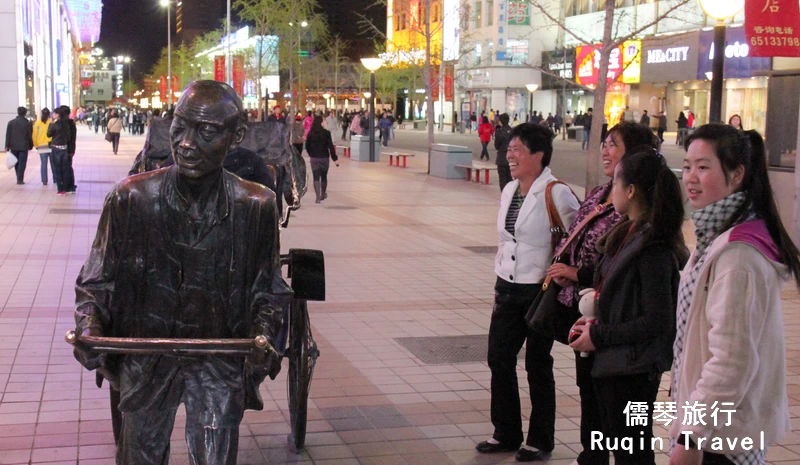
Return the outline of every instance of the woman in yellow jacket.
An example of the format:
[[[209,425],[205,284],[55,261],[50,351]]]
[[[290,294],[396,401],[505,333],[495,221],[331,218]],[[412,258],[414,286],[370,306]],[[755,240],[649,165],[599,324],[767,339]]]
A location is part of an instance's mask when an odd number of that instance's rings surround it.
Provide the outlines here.
[[[41,117],[34,122],[32,132],[32,137],[34,146],[39,153],[41,162],[41,178],[42,184],[46,186],[48,183],[47,169],[48,159],[51,155],[51,150],[50,145],[51,138],[46,135],[51,122],[50,115],[50,109],[44,108],[41,113]],[[56,182],[55,170],[51,160],[51,170],[53,174],[53,181]]]

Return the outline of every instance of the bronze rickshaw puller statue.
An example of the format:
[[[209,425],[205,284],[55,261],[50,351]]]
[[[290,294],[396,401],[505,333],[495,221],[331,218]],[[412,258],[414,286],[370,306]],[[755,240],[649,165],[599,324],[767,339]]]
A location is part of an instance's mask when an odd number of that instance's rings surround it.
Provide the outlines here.
[[[280,355],[270,348],[276,344],[289,306],[292,323],[291,352],[305,354],[305,364],[301,359],[293,364],[305,396],[317,351],[308,337],[294,337],[299,327],[308,336],[308,318],[304,300],[292,299],[292,292],[281,276],[282,258],[279,254],[278,215],[274,193],[257,184],[247,182],[221,169],[227,150],[242,140],[246,129],[240,122],[241,102],[229,85],[201,80],[190,85],[179,100],[170,134],[175,166],[131,177],[119,182],[106,199],[96,238],[76,285],[77,302],[75,356],[87,369],[97,369],[120,393],[122,429],[117,456],[117,464],[168,464],[169,440],[178,404],[185,403],[187,412],[186,436],[191,463],[235,464],[238,445],[238,430],[244,410],[264,408],[257,388],[267,375],[274,377],[280,368]],[[321,252],[298,251],[298,265],[312,263],[322,268]],[[324,275],[321,269],[309,279],[294,272],[293,287],[312,289],[310,282]],[[161,339],[193,339],[208,345],[206,355],[194,345],[175,347],[188,341],[157,341]],[[149,349],[135,348],[142,337],[151,338]]]

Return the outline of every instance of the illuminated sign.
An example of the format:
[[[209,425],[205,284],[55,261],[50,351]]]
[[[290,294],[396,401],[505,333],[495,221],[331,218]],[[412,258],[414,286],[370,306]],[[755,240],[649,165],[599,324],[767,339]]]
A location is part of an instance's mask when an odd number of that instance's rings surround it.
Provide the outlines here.
[[[70,21],[72,34],[78,38],[83,46],[92,46],[99,38],[102,14],[102,0],[64,0],[68,11],[67,17]]]
[[[631,40],[610,51],[608,65],[607,82],[612,83],[618,80],[626,84],[638,83],[640,79],[641,61],[641,40]],[[576,82],[588,86],[597,86],[600,64],[600,55],[599,50],[592,46],[579,46],[576,50],[576,56],[575,67],[577,71]]]
[[[646,63],[650,64],[653,63],[678,62],[683,61],[688,61],[689,53],[689,49],[688,45],[683,47],[676,47],[664,49],[653,49],[647,51],[647,59]],[[712,53],[713,55],[713,48]]]
[[[530,5],[526,3],[509,2],[508,7],[508,25],[530,25]]]

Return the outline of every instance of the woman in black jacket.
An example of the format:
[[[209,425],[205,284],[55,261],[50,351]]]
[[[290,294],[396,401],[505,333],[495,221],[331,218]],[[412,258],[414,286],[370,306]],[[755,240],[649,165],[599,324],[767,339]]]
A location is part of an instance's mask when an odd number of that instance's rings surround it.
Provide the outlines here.
[[[572,330],[580,335],[570,345],[575,351],[594,352],[592,376],[600,410],[600,418],[604,437],[613,445],[616,439],[633,438],[630,450],[613,450],[616,465],[652,465],[656,463],[651,445],[653,436],[652,413],[662,373],[671,369],[680,270],[689,256],[682,235],[683,210],[680,184],[661,155],[653,149],[622,157],[615,170],[611,198],[617,212],[625,216],[609,233],[598,241],[597,249],[604,254],[593,273],[596,294],[594,300],[581,301],[582,308],[590,302],[595,306],[596,320],[587,323],[586,318],[578,320]],[[646,407],[644,424],[628,421],[630,402]]]
[[[321,203],[321,201],[327,198],[327,176],[330,158],[335,162],[338,160],[331,137],[330,131],[326,130],[322,125],[322,117],[319,115],[315,115],[305,143],[305,148],[310,158],[310,163],[313,175],[313,180],[316,197],[316,203]]]
[[[53,161],[53,165],[55,168],[57,188],[57,195],[62,195],[75,192],[74,179],[72,172],[70,158],[68,150],[72,142],[72,132],[70,123],[69,112],[60,107],[56,111],[59,118],[48,127],[47,136],[52,138],[51,142]]]

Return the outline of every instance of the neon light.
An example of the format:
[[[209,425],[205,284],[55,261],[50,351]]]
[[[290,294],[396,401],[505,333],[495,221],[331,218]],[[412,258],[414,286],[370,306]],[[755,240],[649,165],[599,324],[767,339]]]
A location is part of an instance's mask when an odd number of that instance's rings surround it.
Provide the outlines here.
[[[69,19],[72,34],[81,42],[81,46],[93,46],[99,39],[101,25],[102,11],[102,0],[63,0],[67,8],[67,15]]]

